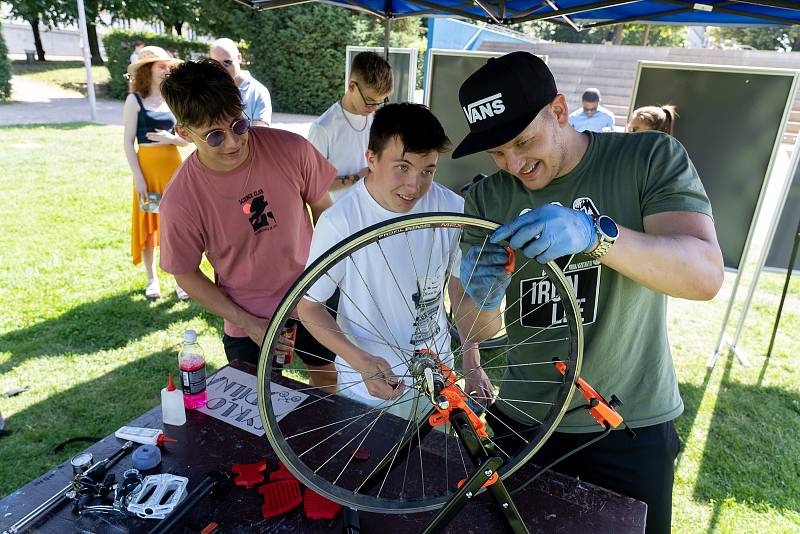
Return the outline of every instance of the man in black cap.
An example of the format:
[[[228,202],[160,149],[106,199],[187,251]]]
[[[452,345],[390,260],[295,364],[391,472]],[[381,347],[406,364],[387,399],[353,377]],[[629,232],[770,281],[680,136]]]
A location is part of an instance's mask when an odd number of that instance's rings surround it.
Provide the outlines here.
[[[491,408],[494,415],[523,435],[530,429],[540,392],[529,381],[553,379],[552,368],[523,362],[550,361],[552,345],[523,343],[538,329],[565,332],[566,324],[558,324],[554,295],[536,286],[545,283],[539,263],[559,260],[577,295],[585,328],[585,352],[580,375],[606,395],[615,394],[626,404],[619,410],[637,437],[618,431],[568,458],[555,469],[648,503],[647,532],[670,532],[674,461],[680,444],[672,422],[683,410],[666,332],[666,296],[707,301],[715,296],[723,282],[723,263],[705,190],[683,146],[672,137],[652,131],[638,134],[578,132],[569,125],[567,104],[545,63],[530,53],[516,52],[491,60],[463,83],[458,96],[471,130],[454,152],[453,158],[487,150],[501,170],[471,187],[466,195],[465,212],[504,222],[484,248],[472,247],[462,261],[461,278],[471,299],[477,325],[472,330],[488,337],[499,329],[498,308],[506,297],[505,315],[509,340],[508,366],[497,403]],[[597,436],[598,426],[585,409],[565,418],[533,460],[543,465]],[[507,243],[533,260],[516,272],[514,285],[505,270],[506,254],[500,244]],[[514,435],[501,445],[504,450],[523,445]],[[554,313],[536,313],[550,306]]]

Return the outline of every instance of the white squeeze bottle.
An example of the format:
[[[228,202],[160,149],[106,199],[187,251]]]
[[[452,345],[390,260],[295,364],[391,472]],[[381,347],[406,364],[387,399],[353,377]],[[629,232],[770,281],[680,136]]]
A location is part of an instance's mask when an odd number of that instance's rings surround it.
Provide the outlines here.
[[[182,391],[175,387],[171,373],[169,373],[168,385],[161,390],[161,398],[162,418],[164,423],[177,426],[185,424],[186,418]]]

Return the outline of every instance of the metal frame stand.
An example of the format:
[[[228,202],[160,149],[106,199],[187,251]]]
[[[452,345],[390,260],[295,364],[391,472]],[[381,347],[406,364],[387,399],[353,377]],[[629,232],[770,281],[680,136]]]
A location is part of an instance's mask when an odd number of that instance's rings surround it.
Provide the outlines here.
[[[765,265],[767,256],[772,245],[781,215],[797,171],[800,158],[800,135],[795,141],[788,174],[782,188],[777,206],[773,213],[762,250],[759,256],[753,280],[750,285],[733,339],[728,338],[725,333],[732,308],[735,302],[737,292],[749,250],[752,234],[752,229],[744,250],[732,292],[724,318],[715,351],[707,363],[709,370],[713,368],[722,350],[723,344],[727,344],[732,352],[743,366],[747,367],[751,365],[744,352],[737,347],[752,300],[757,287],[760,275]],[[761,206],[759,200],[759,208],[756,213],[756,217],[760,216]]]
[[[453,410],[449,421],[473,462],[478,468],[474,474],[463,482],[457,492],[452,496],[424,530],[425,534],[440,533],[457,514],[497,472],[503,464],[503,459],[491,450],[487,450],[472,425],[466,413],[460,410]],[[487,486],[487,490],[501,510],[511,531],[515,534],[525,534],[529,532],[503,481],[498,476],[496,481]],[[414,441],[420,440],[434,429],[429,422],[429,417],[437,412],[434,408],[418,424],[419,438],[416,430],[409,432],[396,446],[397,452],[387,455],[392,457],[401,456],[414,446]],[[359,493],[368,490],[381,481],[391,462],[386,458],[383,463],[377,466],[370,477],[364,481],[358,489]]]
[[[787,272],[777,313],[774,324],[768,349],[766,353],[766,358],[769,359],[773,348],[787,293],[791,277],[795,266],[798,253],[798,247],[800,244],[800,220],[799,218],[789,264],[788,263]]]

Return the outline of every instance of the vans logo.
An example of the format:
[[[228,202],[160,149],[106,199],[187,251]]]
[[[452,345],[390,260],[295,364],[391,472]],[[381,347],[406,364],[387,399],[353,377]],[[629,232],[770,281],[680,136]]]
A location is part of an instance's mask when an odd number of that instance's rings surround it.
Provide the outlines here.
[[[502,100],[502,93],[498,93],[472,103],[467,106],[462,108],[470,124],[473,124],[478,121],[501,114],[506,110],[505,106]]]

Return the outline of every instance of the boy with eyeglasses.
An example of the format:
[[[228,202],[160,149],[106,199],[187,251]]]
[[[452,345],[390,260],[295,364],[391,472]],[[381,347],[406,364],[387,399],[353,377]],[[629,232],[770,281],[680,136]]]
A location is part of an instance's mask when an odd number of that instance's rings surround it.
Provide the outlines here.
[[[209,54],[211,58],[219,62],[233,79],[240,92],[246,114],[256,126],[270,126],[272,119],[272,109],[270,93],[266,87],[257,80],[251,76],[250,72],[241,68],[242,55],[234,41],[228,38],[219,38],[211,44]]]
[[[355,55],[351,64],[350,75],[345,94],[318,118],[311,126],[308,137],[309,141],[336,167],[337,177],[331,188],[334,201],[341,195],[340,191],[347,189],[369,172],[365,155],[367,148],[374,112],[387,103],[393,87],[393,79],[390,65],[384,58],[373,52],[362,52]]]
[[[162,84],[162,94],[177,118],[176,132],[197,147],[176,172],[161,201],[161,268],[170,273],[193,299],[209,311],[224,318],[223,342],[228,360],[239,359],[256,364],[268,321],[287,290],[303,270],[309,253],[312,228],[306,205],[310,206],[314,221],[331,203],[328,191],[336,170],[302,137],[284,130],[249,126],[237,86],[222,66],[212,59],[198,62],[187,62],[172,71]],[[312,383],[319,385],[336,381],[332,359],[299,324],[295,346],[309,369]],[[199,268],[204,252],[214,269],[215,283],[208,279]],[[291,349],[291,342],[284,338],[276,351],[285,353]]]

